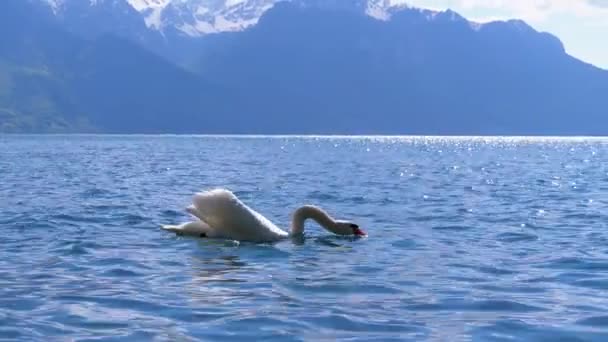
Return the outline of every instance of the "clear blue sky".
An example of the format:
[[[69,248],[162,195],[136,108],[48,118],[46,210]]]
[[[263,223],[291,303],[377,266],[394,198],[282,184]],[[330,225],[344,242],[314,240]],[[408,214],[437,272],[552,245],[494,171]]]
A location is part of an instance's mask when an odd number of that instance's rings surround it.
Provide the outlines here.
[[[483,22],[495,19],[506,19],[515,18],[522,19],[539,31],[549,32],[557,36],[564,44],[568,53],[582,60],[608,70],[608,0],[390,0],[394,3],[405,3],[418,7],[437,9],[442,9],[450,8],[471,20]]]

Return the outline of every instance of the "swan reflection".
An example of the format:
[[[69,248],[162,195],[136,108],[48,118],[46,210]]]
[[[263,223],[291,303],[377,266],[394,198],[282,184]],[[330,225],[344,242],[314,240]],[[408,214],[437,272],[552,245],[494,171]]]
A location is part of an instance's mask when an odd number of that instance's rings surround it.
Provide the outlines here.
[[[217,304],[224,304],[230,301],[240,298],[253,296],[255,293],[251,291],[245,290],[243,284],[251,281],[250,272],[254,269],[251,265],[241,260],[239,256],[233,255],[222,255],[224,256],[206,258],[197,256],[192,257],[192,270],[190,282],[187,291],[192,301],[202,305]]]

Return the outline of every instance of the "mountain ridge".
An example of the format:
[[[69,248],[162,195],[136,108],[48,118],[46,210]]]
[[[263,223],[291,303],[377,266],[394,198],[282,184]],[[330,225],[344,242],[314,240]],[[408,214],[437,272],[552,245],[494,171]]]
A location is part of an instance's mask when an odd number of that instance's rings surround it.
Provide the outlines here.
[[[75,0],[28,0],[48,5],[57,18],[66,29],[74,34],[90,39],[102,34],[111,33],[133,41],[175,63],[186,66],[192,62],[192,56],[199,53],[203,44],[201,39],[213,34],[228,32],[241,32],[255,26],[263,15],[277,4],[290,3],[296,6],[328,10],[349,11],[370,16],[379,20],[390,21],[393,16],[405,11],[420,11],[422,20],[435,21],[459,21],[478,29],[498,23],[511,26],[515,29],[536,30],[521,20],[501,20],[484,23],[480,23],[468,20],[452,10],[438,11],[409,6],[401,1],[393,0],[212,0],[91,0],[87,1]]]
[[[274,94],[292,104],[289,118],[295,127],[306,127],[318,122],[349,132],[440,134],[461,134],[568,133],[603,132],[591,120],[601,121],[608,104],[603,93],[608,91],[608,73],[567,55],[561,42],[555,36],[537,31],[519,21],[493,23],[475,27],[447,12],[428,21],[426,10],[407,9],[396,12],[389,22],[345,12],[300,7],[283,2],[268,12],[254,28],[232,36],[231,44],[216,38],[217,46],[207,47],[208,52],[200,62],[201,73],[210,80],[234,87],[244,86],[244,93]],[[572,114],[587,122],[572,122]],[[264,103],[275,105],[275,99],[268,97]]]
[[[538,31],[518,20],[476,24],[451,11],[440,12],[408,7],[393,7],[389,18],[368,15],[369,2],[354,1],[346,8],[315,0],[280,2],[267,11],[248,29],[193,37],[170,31],[150,31],[137,10],[122,0],[98,0],[92,5],[70,5],[73,0],[55,3],[64,7],[40,6],[41,0],[4,0],[0,8],[0,131],[36,132],[181,133],[338,134],[533,134],[607,134],[605,112],[608,107],[608,72],[569,56],[558,37]],[[78,30],[79,25],[89,25],[90,29]]]
[[[150,29],[161,31],[165,29],[175,30],[190,36],[197,37],[213,33],[241,31],[255,25],[262,15],[277,4],[287,2],[303,7],[312,7],[329,10],[349,10],[365,14],[380,20],[389,20],[393,14],[405,9],[414,9],[426,13],[427,19],[431,20],[437,16],[449,17],[453,20],[465,21],[473,25],[482,26],[486,24],[471,21],[450,9],[439,11],[409,6],[404,2],[392,0],[245,0],[89,0],[88,4],[80,0],[31,0],[48,4],[56,15],[60,15],[76,4],[81,11],[86,12],[84,8],[102,8],[109,6],[124,12],[136,12],[142,15],[142,19]],[[507,22],[514,22],[524,23],[520,20],[497,20]]]

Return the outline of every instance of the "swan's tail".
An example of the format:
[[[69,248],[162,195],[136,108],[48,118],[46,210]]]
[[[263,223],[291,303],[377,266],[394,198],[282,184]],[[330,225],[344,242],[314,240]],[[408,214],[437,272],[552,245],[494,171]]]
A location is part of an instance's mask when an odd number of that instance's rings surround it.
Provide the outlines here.
[[[180,225],[164,225],[160,227],[166,231],[173,232],[179,235],[190,235],[194,236],[207,237],[211,233],[211,229],[207,224],[202,221],[198,221],[187,222]]]
[[[181,231],[181,230],[180,226],[172,225],[162,225],[161,228],[162,229],[166,231],[173,232],[177,233]]]

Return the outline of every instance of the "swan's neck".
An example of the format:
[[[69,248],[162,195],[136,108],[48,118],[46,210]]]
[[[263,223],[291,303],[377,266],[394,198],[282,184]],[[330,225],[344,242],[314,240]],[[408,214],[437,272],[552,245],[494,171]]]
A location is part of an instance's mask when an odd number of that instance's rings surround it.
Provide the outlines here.
[[[336,223],[334,219],[328,214],[320,208],[313,206],[307,205],[301,207],[295,211],[293,215],[292,220],[291,235],[299,235],[303,234],[305,225],[305,221],[308,219],[312,219],[327,230],[332,231]]]

